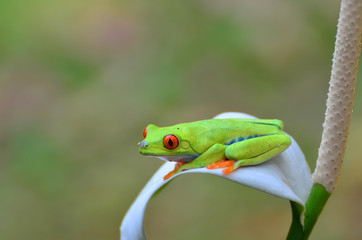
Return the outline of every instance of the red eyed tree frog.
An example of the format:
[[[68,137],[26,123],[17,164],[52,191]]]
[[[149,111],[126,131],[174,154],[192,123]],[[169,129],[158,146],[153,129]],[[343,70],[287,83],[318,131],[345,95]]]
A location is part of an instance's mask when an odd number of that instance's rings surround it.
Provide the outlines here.
[[[179,124],[168,127],[160,127],[150,124],[143,131],[144,140],[138,144],[140,153],[144,155],[157,157],[166,161],[172,161],[179,162],[175,165],[175,169],[165,176],[164,181],[174,174],[184,170],[203,167],[210,169],[223,168],[223,173],[228,174],[239,167],[260,164],[272,158],[287,149],[291,142],[290,138],[282,131],[283,125],[282,121],[274,119],[211,119],[199,121]]]

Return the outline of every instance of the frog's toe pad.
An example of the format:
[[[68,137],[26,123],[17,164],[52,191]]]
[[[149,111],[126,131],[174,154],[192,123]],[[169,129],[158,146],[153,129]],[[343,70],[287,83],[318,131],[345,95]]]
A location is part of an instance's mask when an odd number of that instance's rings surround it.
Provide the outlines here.
[[[210,169],[227,168],[231,167],[232,168],[235,162],[234,160],[220,160],[216,162],[206,166],[206,168],[210,170]]]

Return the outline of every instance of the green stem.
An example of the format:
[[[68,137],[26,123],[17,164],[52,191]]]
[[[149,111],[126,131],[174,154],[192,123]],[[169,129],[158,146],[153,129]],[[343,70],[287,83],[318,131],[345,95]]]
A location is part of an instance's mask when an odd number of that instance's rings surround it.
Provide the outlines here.
[[[307,240],[308,239],[317,220],[325,205],[331,194],[325,190],[324,186],[323,186],[319,184],[314,184],[311,190],[311,192],[305,206],[306,209],[304,215],[304,221],[303,240]]]
[[[292,212],[292,223],[287,237],[286,240],[302,240],[303,234],[303,227],[300,221],[300,217],[303,212],[304,207],[295,202],[290,201]]]

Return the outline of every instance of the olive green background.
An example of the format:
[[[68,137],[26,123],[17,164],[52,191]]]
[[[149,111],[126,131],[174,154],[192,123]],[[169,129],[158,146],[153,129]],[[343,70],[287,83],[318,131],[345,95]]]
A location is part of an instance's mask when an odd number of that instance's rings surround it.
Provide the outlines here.
[[[45,0],[0,0],[0,239],[56,240],[103,239],[118,239],[120,221],[142,187],[163,162],[142,156],[138,152],[137,144],[142,138],[142,130],[149,122],[161,126],[209,118],[224,111],[241,111],[263,118],[278,118],[284,121],[286,130],[299,142],[313,170],[321,136],[339,6],[338,0],[302,1],[276,0],[225,0],[140,1],[102,0],[55,1]],[[150,202],[145,216],[145,229],[150,240],[213,239],[284,239],[289,228],[291,216],[288,200],[280,199],[209,175],[186,175],[175,180],[163,192]],[[356,98],[347,153],[339,184],[315,228],[310,239],[358,239],[362,233],[362,165],[361,160],[362,118],[362,89],[360,82],[356,90]]]

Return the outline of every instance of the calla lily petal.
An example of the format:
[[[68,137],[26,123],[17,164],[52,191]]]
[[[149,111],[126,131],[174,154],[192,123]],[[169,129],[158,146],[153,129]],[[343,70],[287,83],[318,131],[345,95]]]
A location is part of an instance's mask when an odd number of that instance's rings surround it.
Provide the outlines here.
[[[189,173],[204,173],[216,175],[229,180],[260,190],[264,192],[296,202],[304,206],[309,194],[310,189],[312,185],[310,169],[300,148],[291,136],[292,143],[289,148],[277,156],[264,163],[258,165],[245,167],[240,168],[227,175],[222,173],[222,169],[216,169],[210,170],[203,168],[192,169],[178,173],[174,175],[166,181],[162,180],[164,176],[173,169],[176,163],[172,162],[167,162],[161,166],[145,186],[129,209],[124,218],[121,225],[121,240],[146,240],[143,225],[144,215],[146,208],[148,202],[154,194],[166,184],[178,176]],[[248,114],[232,112],[227,112],[214,117],[219,119],[234,118],[256,118]]]

